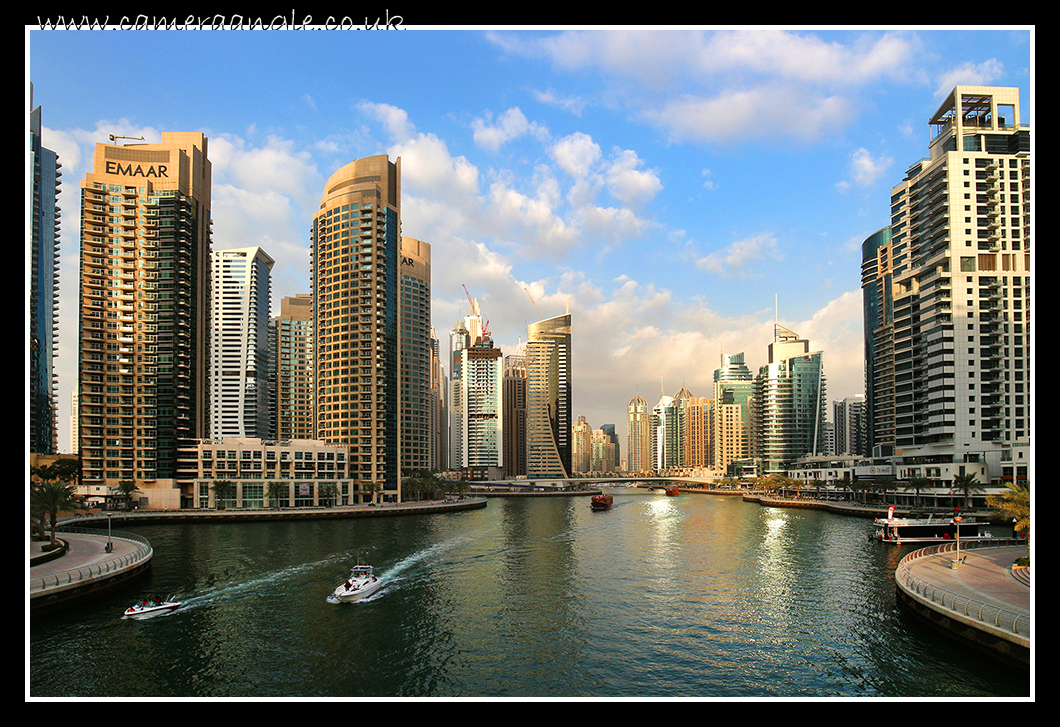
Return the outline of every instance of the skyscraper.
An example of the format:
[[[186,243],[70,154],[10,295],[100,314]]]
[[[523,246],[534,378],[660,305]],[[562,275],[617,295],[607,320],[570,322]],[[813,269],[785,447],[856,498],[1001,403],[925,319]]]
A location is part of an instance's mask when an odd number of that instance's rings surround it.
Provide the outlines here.
[[[133,480],[152,505],[180,506],[172,487],[160,487],[175,478],[179,440],[203,438],[207,430],[208,298],[211,234],[211,172],[206,137],[200,133],[163,132],[160,144],[96,144],[93,169],[81,183],[81,281],[79,363],[81,458],[85,484],[116,486],[121,480]]]
[[[316,439],[315,394],[313,356],[312,297],[308,294],[299,294],[292,297],[284,297],[281,301],[280,315],[273,320],[273,368],[275,372],[275,438],[282,440],[302,439],[307,440]]]
[[[809,351],[809,342],[783,326],[774,325],[774,342],[769,345],[767,364],[761,367],[755,381],[753,428],[753,455],[762,462],[761,474],[784,474],[786,465],[805,455],[816,455],[824,453],[826,408],[823,353]]]
[[[579,416],[573,425],[572,436],[572,471],[582,473],[591,471],[592,449],[592,428],[583,415]]]
[[[42,454],[57,454],[57,401],[54,359],[57,354],[58,316],[58,271],[60,215],[58,204],[61,172],[57,154],[43,146],[41,128],[41,107],[32,108],[32,88],[31,84],[30,142],[32,185],[32,204],[30,226],[29,355],[30,452]]]
[[[893,453],[894,443],[895,402],[894,395],[893,304],[893,282],[896,259],[892,253],[890,226],[876,232],[862,243],[863,330],[865,359],[866,425],[866,454],[882,456]],[[908,262],[904,254],[899,260],[903,270]],[[877,442],[881,443],[881,451],[877,451]]]
[[[867,296],[874,291],[876,311],[893,305],[893,321],[883,316],[865,322],[886,345],[878,345],[871,355],[876,384],[867,392],[875,443],[893,446],[906,464],[930,463],[936,471],[967,462],[989,462],[991,473],[999,473],[1004,453],[1018,443],[1029,443],[1031,415],[1031,175],[1030,126],[1022,122],[1018,89],[982,86],[956,86],[930,119],[930,157],[911,165],[904,180],[891,190],[890,244],[880,246],[871,264],[863,264],[863,286]],[[888,280],[880,260],[884,255],[895,261]],[[886,399],[893,393],[893,428]],[[893,386],[885,381],[893,370]]]
[[[651,470],[651,412],[645,399],[638,394],[632,398],[627,406],[627,471],[636,473]]]
[[[268,333],[271,308],[271,270],[275,260],[258,247],[213,251],[211,268],[210,433],[211,438],[228,437],[268,438],[270,423],[270,359],[268,347]]]
[[[834,443],[834,454],[851,454],[868,456],[865,420],[865,397],[860,395],[847,397],[833,403]]]
[[[527,458],[527,379],[525,346],[520,345],[515,353],[504,357],[503,385],[504,427],[503,467],[505,477],[526,476]]]
[[[572,426],[571,401],[571,317],[569,313],[530,324],[526,351],[527,373],[527,476],[533,478],[569,478],[571,471],[571,436]]]
[[[401,241],[400,286],[401,308],[400,322],[401,400],[401,470],[428,469],[432,467],[431,444],[434,427],[432,419],[431,380],[431,247],[428,243],[405,236]]]
[[[314,309],[317,437],[325,441],[351,445],[351,460],[358,487],[380,482],[385,500],[400,500],[399,378],[400,188],[400,158],[392,163],[384,154],[353,161],[336,171],[328,180],[311,229],[311,278]]]
[[[713,442],[714,460],[714,469],[720,473],[727,472],[731,464],[751,457],[751,402],[754,392],[753,375],[744,361],[744,353],[721,355],[721,365],[714,373],[714,393],[715,409]]]

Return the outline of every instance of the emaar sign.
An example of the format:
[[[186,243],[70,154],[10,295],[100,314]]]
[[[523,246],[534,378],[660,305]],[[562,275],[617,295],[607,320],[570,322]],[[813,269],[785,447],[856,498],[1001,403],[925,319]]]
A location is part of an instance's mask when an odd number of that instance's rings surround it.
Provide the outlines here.
[[[108,174],[115,174],[124,176],[143,177],[168,178],[167,165],[148,165],[146,168],[141,165],[123,164],[113,161],[107,161],[105,165],[105,172]]]

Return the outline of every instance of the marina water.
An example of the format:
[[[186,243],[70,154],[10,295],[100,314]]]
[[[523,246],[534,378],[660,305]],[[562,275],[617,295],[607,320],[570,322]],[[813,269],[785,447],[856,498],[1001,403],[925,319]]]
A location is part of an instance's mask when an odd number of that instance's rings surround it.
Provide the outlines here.
[[[449,514],[341,520],[126,526],[150,539],[156,551],[151,573],[134,587],[30,623],[29,696],[210,697],[937,697],[1027,697],[1031,677],[930,631],[896,606],[892,571],[910,548],[870,542],[871,521],[818,511],[764,507],[731,497],[688,494],[672,498],[642,490],[616,489],[613,509],[594,513],[587,497],[493,498],[485,509]],[[330,594],[358,559],[370,563],[388,585],[365,601],[340,605]],[[168,590],[185,604],[179,611],[140,622],[119,618],[141,590]]]

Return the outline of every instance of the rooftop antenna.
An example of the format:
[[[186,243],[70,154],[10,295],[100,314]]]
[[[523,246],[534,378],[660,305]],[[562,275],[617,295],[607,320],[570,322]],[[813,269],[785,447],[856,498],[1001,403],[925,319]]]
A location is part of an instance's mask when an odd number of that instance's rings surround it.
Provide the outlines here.
[[[114,135],[109,135],[109,140],[114,143],[116,139],[127,139],[145,141],[144,137],[137,137]]]

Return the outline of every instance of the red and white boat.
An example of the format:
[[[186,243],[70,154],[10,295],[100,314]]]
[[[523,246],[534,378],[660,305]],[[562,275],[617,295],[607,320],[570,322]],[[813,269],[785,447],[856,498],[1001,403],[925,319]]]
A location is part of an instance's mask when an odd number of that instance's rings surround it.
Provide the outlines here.
[[[172,601],[170,595],[158,593],[144,595],[141,601],[125,610],[122,618],[135,619],[143,619],[174,611],[180,607],[182,603]]]
[[[611,508],[613,504],[613,496],[608,493],[603,493],[601,494],[593,495],[591,499],[591,509],[596,510],[605,510]]]

